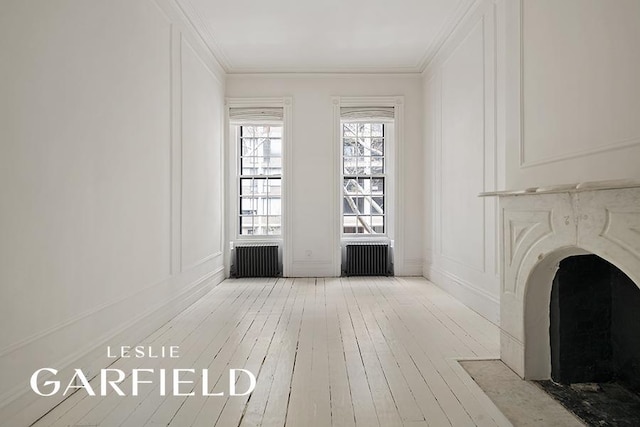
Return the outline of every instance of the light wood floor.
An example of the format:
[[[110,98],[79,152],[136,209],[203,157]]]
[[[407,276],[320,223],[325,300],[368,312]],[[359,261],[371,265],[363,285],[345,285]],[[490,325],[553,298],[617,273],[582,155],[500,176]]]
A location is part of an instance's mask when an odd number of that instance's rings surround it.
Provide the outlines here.
[[[263,279],[227,280],[212,290],[209,294],[151,335],[141,344],[155,346],[180,345],[180,359],[118,359],[112,367],[130,372],[134,368],[182,368],[209,369],[210,386],[215,391],[228,390],[228,369],[245,368],[257,375],[257,386],[251,395],[240,397],[203,397],[198,395],[187,397],[161,397],[156,385],[141,385],[139,397],[119,397],[114,392],[104,397],[87,397],[83,390],[74,394],[34,425],[41,426],[138,426],[149,425],[192,426],[408,426],[483,426],[510,425],[454,359],[497,358],[499,351],[498,328],[422,278],[343,278],[339,279]]]

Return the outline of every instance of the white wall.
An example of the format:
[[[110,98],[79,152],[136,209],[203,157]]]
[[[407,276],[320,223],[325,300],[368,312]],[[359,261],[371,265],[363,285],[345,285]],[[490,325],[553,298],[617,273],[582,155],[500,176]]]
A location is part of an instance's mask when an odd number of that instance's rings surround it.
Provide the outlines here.
[[[509,2],[508,17],[508,91],[509,95],[507,186],[513,188],[611,179],[640,178],[640,2],[633,0],[600,1],[596,0],[522,0]]]
[[[407,75],[384,76],[361,75],[229,75],[227,82],[227,97],[278,97],[287,96],[292,98],[292,169],[289,178],[291,184],[290,201],[293,207],[290,232],[292,236],[291,248],[293,257],[291,272],[293,276],[334,276],[334,262],[337,249],[334,245],[332,237],[340,233],[335,228],[337,210],[335,193],[340,189],[334,167],[335,143],[333,132],[333,96],[404,96],[404,118],[405,128],[402,167],[397,173],[404,189],[404,202],[398,213],[404,226],[403,235],[396,236],[395,245],[403,245],[405,258],[395,260],[396,275],[420,275],[422,252],[422,195],[420,190],[422,178],[421,116],[420,77]]]
[[[223,278],[222,261],[223,222],[222,121],[224,74],[168,2],[143,0],[29,2],[14,0],[3,2],[0,24],[1,79],[0,86],[0,243],[0,419],[14,426],[28,424],[56,403],[54,399],[38,398],[28,387],[29,376],[37,369],[50,366],[67,373],[71,367],[94,371],[106,363],[106,344],[134,344]]]
[[[471,10],[448,40],[424,73],[424,123],[425,153],[424,162],[428,167],[424,187],[425,209],[425,248],[424,275],[491,321],[499,322],[499,274],[496,200],[477,197],[480,192],[494,190],[503,182],[502,139],[498,129],[500,103],[497,94],[501,91],[498,85],[500,69],[497,65],[499,30],[502,2],[483,1]]]

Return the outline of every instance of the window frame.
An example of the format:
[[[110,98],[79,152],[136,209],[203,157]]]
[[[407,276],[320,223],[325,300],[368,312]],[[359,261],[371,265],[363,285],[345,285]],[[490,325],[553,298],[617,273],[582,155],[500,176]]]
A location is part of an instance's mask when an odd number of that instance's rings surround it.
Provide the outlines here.
[[[225,164],[225,174],[229,183],[226,187],[225,209],[226,215],[225,240],[227,247],[225,254],[225,267],[228,275],[231,262],[231,253],[237,244],[271,244],[275,243],[279,246],[283,267],[283,275],[288,276],[291,266],[291,244],[290,227],[288,222],[290,217],[289,186],[288,174],[291,169],[291,158],[290,154],[292,97],[280,97],[266,98],[258,97],[256,98],[225,98],[225,127],[226,133],[225,156],[227,160]],[[276,124],[283,125],[281,155],[282,160],[281,183],[281,235],[243,235],[239,233],[240,196],[239,181],[239,128],[239,124]],[[237,120],[229,118],[229,110],[233,108],[265,108],[267,107],[282,108],[283,112],[282,120]]]
[[[403,157],[404,119],[404,96],[360,96],[352,97],[332,96],[333,112],[333,134],[335,158],[334,169],[335,188],[334,207],[334,239],[332,244],[335,249],[332,259],[334,274],[340,276],[345,248],[347,244],[368,242],[373,243],[387,243],[393,250],[393,259],[398,260],[404,259],[404,252],[401,239],[397,241],[404,233],[399,206],[403,206],[402,175],[403,171],[399,160]],[[387,119],[391,128],[388,133],[385,158],[387,166],[385,184],[385,211],[386,221],[384,234],[345,234],[343,228],[343,193],[342,189],[344,176],[343,169],[342,126],[341,107],[394,107],[394,118]],[[395,269],[397,273],[403,271],[401,266]]]
[[[245,123],[235,124],[236,144],[237,155],[236,156],[236,178],[235,182],[237,194],[236,198],[237,208],[237,240],[247,239],[271,239],[269,238],[281,239],[283,232],[282,228],[283,172],[283,155],[284,123],[275,121],[270,122],[253,123],[249,122]],[[280,137],[281,145],[281,153],[279,157],[281,165],[279,174],[253,174],[243,175],[243,168],[242,161],[248,157],[255,158],[266,157],[264,156],[244,156],[242,153],[242,128],[251,126],[277,126],[282,128]],[[268,181],[277,179],[280,183],[280,215],[270,215],[267,208],[267,215],[243,215],[241,206],[244,195],[242,193],[242,179],[259,180],[264,180],[267,187],[267,193],[265,199],[267,205],[269,200],[268,189]],[[242,234],[242,218],[247,217],[252,217],[254,225],[256,217],[267,217],[267,227],[271,216],[280,218],[280,234]]]
[[[382,119],[369,118],[365,119],[354,119],[340,120],[340,137],[341,141],[340,154],[341,173],[340,177],[341,193],[340,227],[341,239],[362,238],[384,238],[388,237],[388,220],[387,197],[389,178],[389,160],[387,153],[392,142],[393,124],[393,120],[389,119]],[[356,219],[356,232],[353,233],[345,232],[344,219],[348,216],[354,216],[357,218],[365,215],[346,215],[344,209],[344,201],[346,196],[344,186],[344,181],[346,177],[351,177],[367,179],[383,179],[383,185],[382,195],[383,201],[383,212],[378,215],[369,214],[370,219],[374,216],[383,216],[383,232],[379,233],[357,233],[359,227]],[[382,156],[383,162],[383,170],[381,173],[359,174],[357,168],[355,174],[349,174],[345,173],[345,167],[344,142],[344,125],[349,123],[358,124],[381,124],[383,127],[382,136],[384,151]],[[350,157],[374,157],[373,156],[347,156]],[[370,198],[373,199],[373,194],[370,194]]]

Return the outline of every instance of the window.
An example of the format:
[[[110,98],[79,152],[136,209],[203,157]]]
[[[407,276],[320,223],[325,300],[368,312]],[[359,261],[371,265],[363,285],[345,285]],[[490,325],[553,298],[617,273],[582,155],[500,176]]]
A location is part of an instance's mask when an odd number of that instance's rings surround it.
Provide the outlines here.
[[[366,234],[370,235],[385,234],[387,223],[385,205],[385,186],[387,182],[386,139],[388,127],[384,122],[376,121],[342,121],[341,126],[343,181],[343,211],[342,220],[343,234]]]
[[[273,125],[263,124],[257,125],[243,124],[238,127],[238,144],[239,162],[238,166],[239,224],[239,235],[280,236],[282,224],[282,138],[283,128],[281,124]]]

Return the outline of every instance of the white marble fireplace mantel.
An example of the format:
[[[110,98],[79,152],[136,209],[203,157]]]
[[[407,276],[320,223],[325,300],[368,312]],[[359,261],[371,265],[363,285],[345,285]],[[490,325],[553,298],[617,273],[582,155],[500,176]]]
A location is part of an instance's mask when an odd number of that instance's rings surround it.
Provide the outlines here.
[[[549,379],[551,370],[549,335],[549,307],[552,282],[561,260],[573,255],[594,254],[615,265],[640,286],[640,181],[605,181],[598,182],[531,188],[523,190],[484,193],[480,196],[498,196],[500,201],[501,241],[501,359],[525,379]]]

